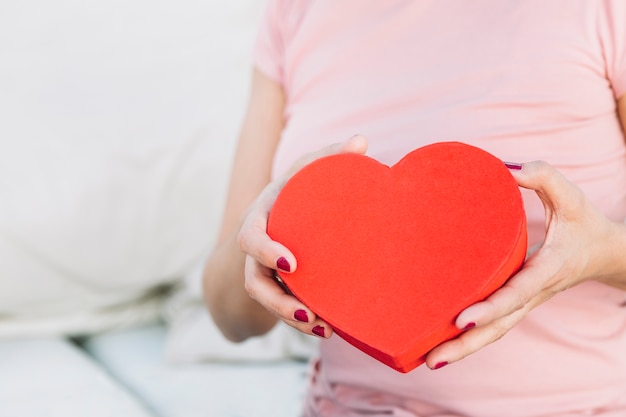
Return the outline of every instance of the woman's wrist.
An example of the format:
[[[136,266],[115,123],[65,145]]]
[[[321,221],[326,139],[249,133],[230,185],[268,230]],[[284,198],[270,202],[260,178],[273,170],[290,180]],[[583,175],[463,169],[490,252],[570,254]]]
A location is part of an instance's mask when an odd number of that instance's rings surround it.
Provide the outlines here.
[[[263,334],[270,330],[276,322],[276,318],[271,315],[255,301],[251,299],[245,290],[244,281],[244,267],[245,255],[241,252],[237,243],[237,236],[233,233],[214,249],[206,264],[203,279],[203,288],[205,301],[215,323],[227,339],[236,342],[243,341],[250,337]]]
[[[610,286],[626,290],[626,223],[613,222],[611,226],[610,236],[606,245],[598,245],[606,251],[605,255],[607,260],[604,264],[602,270],[598,272],[595,279]]]

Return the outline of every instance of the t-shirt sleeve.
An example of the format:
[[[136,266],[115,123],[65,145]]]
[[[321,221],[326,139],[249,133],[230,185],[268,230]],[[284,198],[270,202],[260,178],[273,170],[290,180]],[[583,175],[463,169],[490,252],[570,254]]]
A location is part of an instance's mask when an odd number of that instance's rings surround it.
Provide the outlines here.
[[[265,9],[262,15],[255,43],[253,49],[252,61],[254,65],[258,70],[271,79],[279,83],[283,83],[284,69],[284,30],[282,26],[285,20],[282,14],[282,0],[266,0]]]
[[[600,35],[606,62],[606,72],[616,99],[622,97],[626,92],[626,0],[603,0],[601,4],[601,9],[599,15],[599,27]]]

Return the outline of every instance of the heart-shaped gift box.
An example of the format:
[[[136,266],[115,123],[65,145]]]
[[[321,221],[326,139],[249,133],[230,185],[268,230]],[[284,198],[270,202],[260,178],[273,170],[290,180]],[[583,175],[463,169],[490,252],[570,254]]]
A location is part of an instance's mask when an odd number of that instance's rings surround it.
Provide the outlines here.
[[[291,250],[297,260],[297,269],[292,273],[280,273],[280,278],[294,295],[330,325],[337,334],[359,349],[400,372],[408,372],[423,363],[426,353],[439,344],[458,335],[461,331],[453,323],[463,309],[487,297],[506,282],[523,264],[527,250],[526,218],[519,188],[503,162],[489,153],[473,146],[457,142],[442,142],[415,149],[391,168],[365,155],[342,154],[325,157],[310,163],[292,177],[281,191],[271,211],[268,222],[268,235]]]

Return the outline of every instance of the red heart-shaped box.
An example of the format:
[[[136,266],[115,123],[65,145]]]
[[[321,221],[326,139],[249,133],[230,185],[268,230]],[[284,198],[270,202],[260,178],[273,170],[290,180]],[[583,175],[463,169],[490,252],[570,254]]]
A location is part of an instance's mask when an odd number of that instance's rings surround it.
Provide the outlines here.
[[[306,166],[289,180],[280,193],[271,211],[268,222],[268,235],[291,250],[299,265],[294,273],[280,273],[281,278],[292,293],[331,326],[337,334],[359,349],[400,372],[407,372],[424,362],[425,354],[440,343],[458,335],[461,331],[453,324],[459,313],[470,305],[484,299],[506,282],[523,265],[527,247],[526,220],[520,191],[514,179],[501,160],[478,148],[458,142],[441,142],[414,150],[391,168],[365,155],[341,154],[321,158]]]

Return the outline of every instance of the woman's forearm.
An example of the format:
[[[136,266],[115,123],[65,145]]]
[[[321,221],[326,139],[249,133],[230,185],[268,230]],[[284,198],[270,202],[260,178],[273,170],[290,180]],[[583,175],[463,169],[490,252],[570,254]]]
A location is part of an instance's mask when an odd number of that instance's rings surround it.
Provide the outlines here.
[[[611,268],[606,271],[606,275],[601,276],[598,280],[614,287],[626,290],[626,218],[623,224],[616,223],[612,231],[611,242],[613,242],[609,249],[611,258],[612,256]],[[624,135],[624,139],[626,142],[626,95],[623,95],[617,102],[617,112]]]
[[[597,280],[611,286],[624,290],[626,290],[626,224],[621,223],[616,223],[613,230],[611,231],[610,244],[606,246],[608,259],[610,259],[603,271],[599,271]]]
[[[238,248],[236,236],[231,236],[214,250],[206,264],[204,272],[204,292],[205,300],[214,321],[225,337],[232,341],[239,342],[251,337],[266,333],[275,325],[277,319],[258,303],[249,297],[244,285],[244,270],[245,256]]]
[[[276,318],[248,295],[244,283],[244,272],[245,254],[240,250],[237,240],[237,236],[242,225],[242,219],[252,203],[270,181],[272,162],[283,126],[285,99],[282,86],[255,69],[253,73],[250,98],[234,158],[227,199],[217,245],[206,263],[204,275],[204,290],[205,300],[214,321],[227,338],[234,341],[242,341],[249,337],[262,334],[270,330],[276,322]]]

